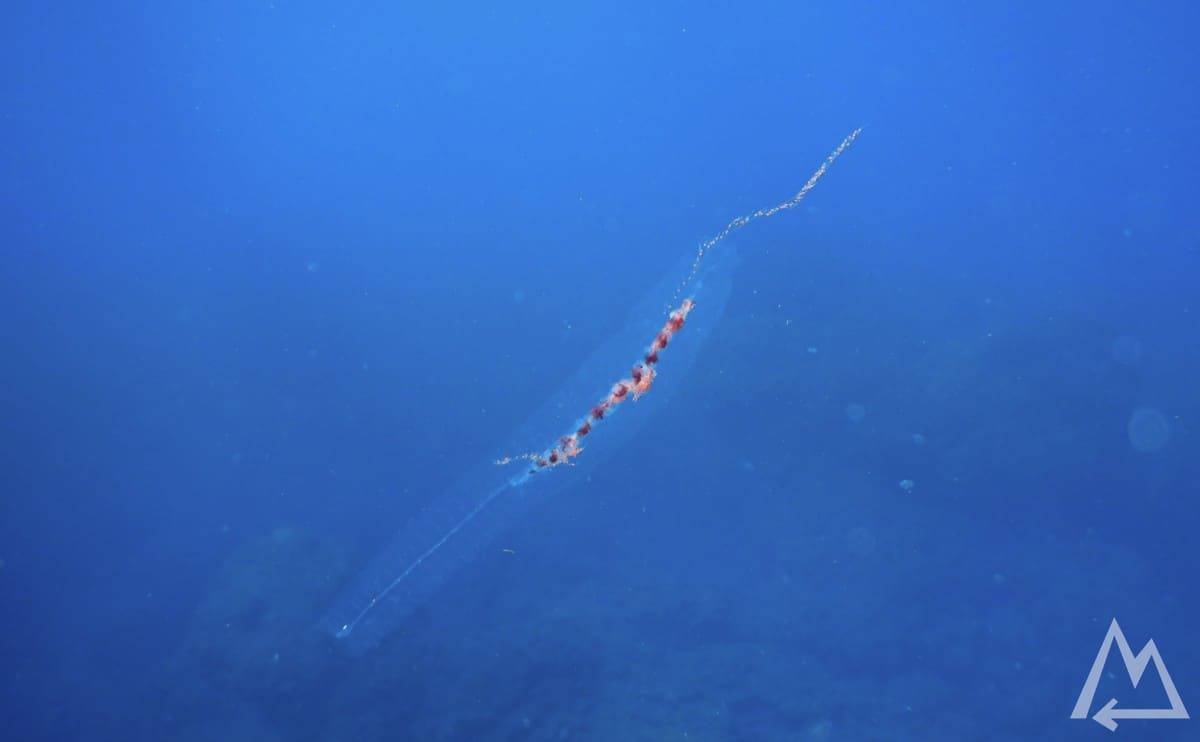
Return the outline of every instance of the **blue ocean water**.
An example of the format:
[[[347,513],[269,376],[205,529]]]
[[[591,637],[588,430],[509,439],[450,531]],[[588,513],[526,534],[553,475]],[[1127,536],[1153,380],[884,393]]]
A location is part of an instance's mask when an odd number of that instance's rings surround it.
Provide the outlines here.
[[[1161,655],[1135,690],[1117,652],[1107,658],[1088,716],[1116,697],[1119,711],[1168,707],[1163,666],[1187,709],[1200,714],[1198,429],[1200,214],[1194,206],[1200,151],[1200,10],[1192,3],[733,3],[437,5],[275,2],[8,4],[0,28],[0,338],[0,716],[5,740],[1047,740],[1111,738],[1095,720],[1069,718],[1113,618],[1136,653],[1152,638]],[[411,517],[464,477],[486,476],[494,451],[527,447],[512,431],[571,377],[666,273],[733,218],[788,198],[847,133],[865,131],[798,209],[754,224],[730,238],[742,258],[728,304],[687,374],[662,373],[673,394],[621,448],[543,501],[461,568],[372,652],[353,657],[320,624],[330,605]],[[1198,739],[1200,721],[1127,719],[1112,739]],[[597,379],[615,379],[643,349],[634,346]]]

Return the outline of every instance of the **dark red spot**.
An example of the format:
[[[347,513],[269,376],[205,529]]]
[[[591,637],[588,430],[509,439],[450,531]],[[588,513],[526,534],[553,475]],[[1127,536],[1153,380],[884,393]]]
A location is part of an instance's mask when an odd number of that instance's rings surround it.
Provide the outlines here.
[[[659,350],[661,350],[667,346],[669,341],[669,335],[665,332],[660,332],[657,337],[655,342]]]
[[[579,437],[585,436],[589,433],[591,428],[590,423],[585,422],[577,431]]]
[[[676,315],[672,317],[669,322],[669,325],[672,331],[677,331],[683,326],[684,322],[684,317]]]
[[[557,463],[559,457],[556,452],[552,452],[549,457],[549,463],[553,464]]]
[[[645,362],[649,365],[655,365],[658,361],[658,354],[655,352],[650,352],[645,357]]]
[[[547,466],[547,461],[544,459],[537,459],[536,463],[538,467],[543,467]]]
[[[631,373],[633,379],[635,383],[640,381],[642,377],[643,373],[641,366],[634,366]]]
[[[623,384],[618,384],[616,388],[614,389],[613,394],[618,399],[622,398],[626,395],[628,391],[628,387]]]
[[[598,420],[603,419],[604,415],[604,406],[598,405],[592,409],[591,414],[592,418]]]

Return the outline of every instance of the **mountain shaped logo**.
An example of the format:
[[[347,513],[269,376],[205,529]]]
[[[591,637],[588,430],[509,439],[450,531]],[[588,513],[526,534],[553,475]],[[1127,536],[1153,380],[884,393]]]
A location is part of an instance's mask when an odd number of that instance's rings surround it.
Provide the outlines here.
[[[1148,709],[1117,708],[1118,700],[1113,698],[1092,716],[1095,721],[1111,731],[1116,731],[1118,719],[1190,719],[1153,638],[1149,640],[1138,654],[1134,655],[1115,617],[1111,623],[1070,717],[1074,719],[1087,719],[1104,666],[1114,643],[1118,648],[1133,687],[1137,688],[1148,665],[1153,662],[1170,704],[1170,708]]]

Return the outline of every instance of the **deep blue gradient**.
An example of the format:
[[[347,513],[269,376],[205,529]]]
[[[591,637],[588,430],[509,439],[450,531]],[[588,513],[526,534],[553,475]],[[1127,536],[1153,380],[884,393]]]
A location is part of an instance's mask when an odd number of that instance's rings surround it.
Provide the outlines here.
[[[1068,716],[1109,622],[1118,617],[1135,650],[1154,637],[1189,710],[1200,715],[1200,503],[1200,211],[1195,207],[1200,150],[1200,9],[1193,3],[630,3],[494,5],[260,1],[248,3],[9,3],[0,29],[0,711],[4,740],[612,740],[1105,739],[1108,731]],[[728,219],[783,200],[855,126],[865,133],[800,207],[735,235],[742,261],[728,308],[690,370],[664,407],[618,454],[530,513],[373,654],[351,659],[318,625],[325,608],[412,515],[461,477],[486,474],[492,452],[529,445],[511,432],[623,322],[626,309]],[[1094,704],[1163,705],[1154,673],[1134,693],[1114,657]],[[1200,721],[1121,721],[1125,739],[1197,739]]]

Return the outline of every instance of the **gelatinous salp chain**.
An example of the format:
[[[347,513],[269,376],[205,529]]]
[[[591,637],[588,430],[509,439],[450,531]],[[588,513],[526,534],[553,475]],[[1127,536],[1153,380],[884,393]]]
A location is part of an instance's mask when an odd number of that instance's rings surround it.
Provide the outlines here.
[[[592,407],[588,415],[577,423],[573,432],[561,437],[555,445],[541,453],[528,453],[505,457],[495,461],[499,466],[518,461],[530,461],[530,465],[527,475],[568,463],[582,452],[581,440],[599,423],[614,412],[620,404],[631,397],[636,400],[650,389],[655,377],[659,354],[665,350],[674,334],[682,328],[695,303],[691,298],[686,298],[670,313],[663,327],[657,334],[643,358],[634,365],[630,377],[616,382],[606,397]],[[697,276],[704,257],[711,249],[735,231],[757,219],[769,217],[794,207],[808,194],[836,160],[855,140],[862,131],[858,128],[851,132],[828,156],[793,197],[773,207],[761,209],[747,216],[738,217],[729,222],[720,232],[700,245],[689,272],[674,292],[671,302],[674,306],[683,292]]]
[[[631,397],[636,400],[651,389],[656,373],[656,367],[661,353],[666,349],[675,333],[682,328],[688,315],[696,305],[691,298],[682,301],[678,308],[672,311],[662,328],[656,335],[642,359],[633,366],[629,377],[615,383],[607,396],[594,405],[586,417],[578,423],[573,432],[560,438],[556,445],[543,453],[528,453],[498,459],[496,464],[503,465],[519,460],[526,460],[532,462],[528,473],[533,474],[545,469],[565,464],[582,452],[581,441],[594,427],[616,411],[617,407]]]

